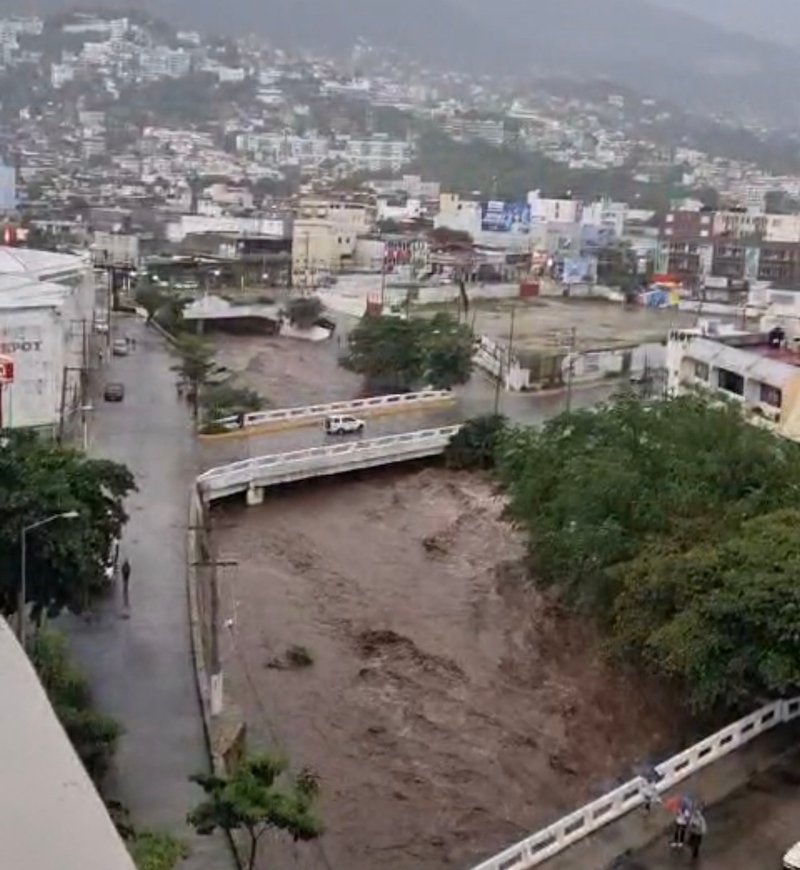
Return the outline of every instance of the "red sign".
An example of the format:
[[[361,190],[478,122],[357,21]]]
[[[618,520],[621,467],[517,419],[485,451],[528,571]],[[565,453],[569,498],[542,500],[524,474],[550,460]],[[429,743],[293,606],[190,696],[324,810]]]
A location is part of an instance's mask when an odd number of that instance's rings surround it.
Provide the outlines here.
[[[0,356],[0,384],[6,384],[14,382],[14,361],[11,357],[5,356]]]

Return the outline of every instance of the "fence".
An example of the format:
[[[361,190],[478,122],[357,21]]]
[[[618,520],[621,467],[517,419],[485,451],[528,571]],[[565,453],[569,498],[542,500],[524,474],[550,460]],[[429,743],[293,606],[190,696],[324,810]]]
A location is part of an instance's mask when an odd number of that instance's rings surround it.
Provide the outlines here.
[[[328,447],[318,447],[285,453],[258,457],[209,470],[198,477],[197,482],[205,499],[210,501],[253,487],[262,487],[305,478],[345,472],[351,470],[436,455],[443,452],[452,437],[460,430],[461,426],[449,426],[365,440],[351,441]]]
[[[332,415],[376,414],[408,409],[418,405],[429,406],[454,401],[453,393],[445,390],[429,390],[414,393],[398,394],[324,404],[244,414],[243,420],[244,428],[273,424],[311,423]],[[242,428],[238,417],[232,416],[215,421],[220,425],[232,430]]]
[[[524,870],[538,866],[580,840],[639,806],[643,800],[642,790],[647,782],[643,777],[637,777],[477,866],[472,870]],[[789,700],[776,701],[741,719],[657,766],[656,771],[660,778],[656,785],[659,792],[665,792],[681,781],[776,726],[800,718],[800,697]]]

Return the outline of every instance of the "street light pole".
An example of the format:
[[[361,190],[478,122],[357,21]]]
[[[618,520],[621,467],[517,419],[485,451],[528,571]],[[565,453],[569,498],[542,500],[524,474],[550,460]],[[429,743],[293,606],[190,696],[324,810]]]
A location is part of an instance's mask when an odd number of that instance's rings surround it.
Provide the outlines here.
[[[79,515],[77,511],[73,510],[53,515],[23,528],[20,535],[21,572],[18,605],[18,639],[24,650],[26,643],[26,624],[25,615],[27,592],[27,550],[26,539],[29,532],[49,524],[59,519],[76,519]]]

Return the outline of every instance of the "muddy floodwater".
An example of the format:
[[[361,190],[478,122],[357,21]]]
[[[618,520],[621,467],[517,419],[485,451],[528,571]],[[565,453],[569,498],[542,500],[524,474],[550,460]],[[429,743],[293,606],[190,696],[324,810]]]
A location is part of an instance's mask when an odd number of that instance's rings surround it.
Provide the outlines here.
[[[246,712],[252,746],[281,746],[297,769],[309,767],[320,776],[325,834],[320,843],[283,848],[272,841],[265,845],[274,866],[352,870],[466,868],[602,792],[657,750],[679,742],[672,709],[636,681],[603,662],[593,630],[582,621],[564,614],[531,586],[522,567],[524,545],[521,536],[503,517],[503,501],[484,477],[415,466],[271,490],[263,507],[228,504],[215,512],[220,557],[239,564],[223,570],[223,618],[234,620],[223,649],[227,686]]]

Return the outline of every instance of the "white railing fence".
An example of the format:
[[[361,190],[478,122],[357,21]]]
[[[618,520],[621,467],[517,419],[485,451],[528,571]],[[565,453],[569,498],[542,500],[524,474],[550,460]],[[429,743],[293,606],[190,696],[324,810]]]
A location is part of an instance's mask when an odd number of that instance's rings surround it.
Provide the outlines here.
[[[637,777],[478,865],[472,870],[524,870],[538,866],[575,843],[641,805],[646,779]],[[800,718],[800,697],[787,700],[776,701],[737,721],[654,768],[661,779],[655,784],[660,794],[667,791],[681,781],[754,739],[757,736],[779,725]]]
[[[344,415],[373,414],[390,411],[410,409],[419,405],[428,406],[455,401],[453,394],[445,390],[428,390],[420,392],[382,396],[307,406],[248,413],[243,416],[243,428],[237,416],[224,417],[214,422],[231,430],[270,424],[312,422],[336,414]]]
[[[307,470],[312,477],[316,471],[333,467],[346,472],[348,465],[356,465],[366,459],[378,456],[400,458],[421,449],[429,449],[432,455],[437,452],[443,452],[452,437],[460,430],[461,426],[448,426],[433,429],[397,434],[373,439],[348,441],[332,446],[315,447],[296,451],[253,458],[211,469],[198,477],[197,481],[206,499],[214,499],[216,495],[251,486],[268,486],[273,479],[275,483],[288,472],[296,473]]]

